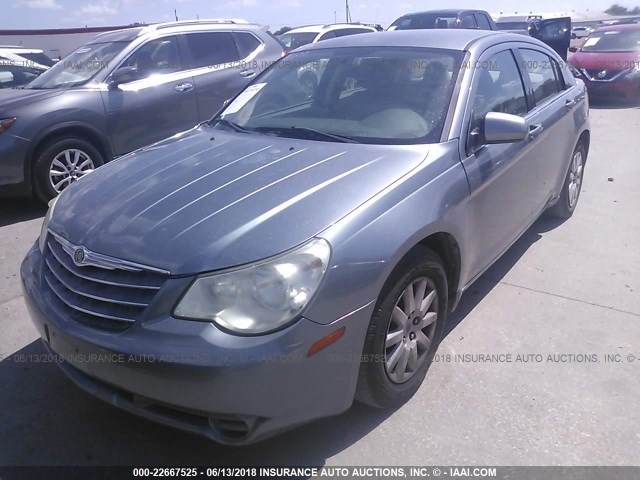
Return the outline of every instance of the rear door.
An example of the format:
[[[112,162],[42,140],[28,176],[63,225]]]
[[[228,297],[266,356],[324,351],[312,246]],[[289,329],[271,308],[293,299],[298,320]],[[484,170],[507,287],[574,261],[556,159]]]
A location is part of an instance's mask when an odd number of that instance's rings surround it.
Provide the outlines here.
[[[197,122],[197,107],[193,79],[185,69],[176,36],[167,36],[148,41],[135,50],[119,67],[134,67],[138,69],[137,80],[102,92],[103,99],[108,118],[108,127],[116,155],[121,155],[193,127]]]
[[[531,36],[545,43],[558,53],[562,59],[566,61],[571,38],[571,17],[558,18],[535,21],[536,28],[531,31]]]
[[[540,165],[538,186],[540,190],[539,195],[547,200],[558,195],[568,167],[568,162],[575,146],[575,137],[574,110],[577,106],[579,90],[574,84],[568,84],[564,79],[558,63],[545,52],[531,44],[518,49],[519,62],[525,82],[530,109],[525,117],[531,126],[539,126],[538,145],[537,149]]]
[[[233,97],[249,83],[259,71],[246,60],[250,59],[251,52],[257,50],[263,43],[252,34],[248,32],[216,31],[214,32],[198,32],[183,34],[182,40],[188,53],[188,64],[194,79],[197,102],[197,114],[199,122],[210,118],[221,109],[225,101]]]

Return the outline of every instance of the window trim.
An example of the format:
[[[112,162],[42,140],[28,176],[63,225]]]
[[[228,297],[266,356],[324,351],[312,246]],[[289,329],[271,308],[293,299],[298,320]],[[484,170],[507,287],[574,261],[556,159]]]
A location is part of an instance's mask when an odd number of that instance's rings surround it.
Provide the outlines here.
[[[464,134],[464,140],[461,144],[461,149],[464,153],[463,159],[471,157],[475,154],[469,143],[471,130],[473,123],[474,102],[480,76],[479,69],[474,69],[471,78],[469,92],[467,95],[462,127],[461,132],[461,138]],[[532,108],[528,97],[526,80],[523,76],[523,72],[519,63],[519,55],[518,46],[512,43],[493,45],[485,50],[478,57],[477,62],[486,61],[503,52],[509,52],[512,57],[522,85],[524,93],[525,102],[527,110],[523,116],[524,119],[528,115]]]
[[[546,105],[554,101],[557,97],[565,92],[568,88],[560,88],[556,71],[559,66],[555,58],[548,53],[540,49],[536,48],[536,45],[524,45],[518,46],[515,52],[518,58],[519,63],[518,66],[521,72],[521,76],[524,80],[526,85],[526,94],[528,98],[528,105],[530,102],[529,112],[535,109]],[[556,85],[559,89],[554,95],[547,97],[540,103],[537,101],[530,78],[527,71],[524,66],[526,61],[522,54],[521,50],[531,50],[546,56],[556,65],[553,69]]]

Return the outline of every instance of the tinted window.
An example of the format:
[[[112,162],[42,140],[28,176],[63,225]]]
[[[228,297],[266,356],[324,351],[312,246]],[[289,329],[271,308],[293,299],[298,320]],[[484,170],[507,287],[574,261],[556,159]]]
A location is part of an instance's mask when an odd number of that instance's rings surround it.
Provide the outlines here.
[[[346,29],[342,29],[336,30],[334,31],[335,35],[339,37],[347,36],[357,34],[365,33],[369,33],[372,31],[368,29],[358,28],[344,28]]]
[[[476,69],[477,84],[473,107],[474,118],[476,121],[489,112],[499,112],[523,116],[527,111],[526,97],[521,77],[515,60],[510,50],[505,50],[482,62],[482,68]]]
[[[396,30],[424,29],[447,28],[454,28],[457,19],[457,15],[422,14],[424,15],[415,15],[402,17],[394,22],[391,27]]]
[[[186,34],[186,39],[191,55],[192,61],[190,67],[197,68],[222,64],[239,60],[239,53],[231,33],[225,32],[211,32],[209,33],[198,33]]]
[[[292,50],[304,45],[306,45],[313,42],[317,35],[317,32],[303,32],[301,33],[287,33],[283,34],[278,37],[287,49]]]
[[[181,70],[181,65],[176,36],[152,40],[143,45],[132,54],[127,59],[122,66],[132,66],[138,68],[138,79],[146,78],[152,75],[170,73]]]
[[[39,76],[43,71],[33,68],[25,67],[11,64],[10,61],[0,59],[0,89],[5,88],[10,88],[25,85]]]
[[[319,41],[325,40],[336,37],[336,33],[333,31],[329,31],[322,35],[318,40]]]
[[[233,33],[234,38],[235,38],[240,58],[245,58],[255,51],[261,43],[255,36],[249,33],[244,33],[237,32]]]
[[[534,97],[537,105],[541,104],[556,94],[560,91],[556,77],[554,63],[548,55],[538,51],[527,49],[521,49],[520,51],[523,58],[523,69],[529,77]]]
[[[486,16],[487,15],[481,14],[475,14],[478,25],[479,28],[485,30],[491,30],[491,25],[489,21]]]
[[[18,55],[38,64],[50,67],[54,65],[55,63],[53,60],[43,53],[20,53]]]
[[[462,15],[461,19],[460,28],[467,29],[476,29],[478,26],[475,19],[474,15],[470,14],[464,14],[466,15]]]

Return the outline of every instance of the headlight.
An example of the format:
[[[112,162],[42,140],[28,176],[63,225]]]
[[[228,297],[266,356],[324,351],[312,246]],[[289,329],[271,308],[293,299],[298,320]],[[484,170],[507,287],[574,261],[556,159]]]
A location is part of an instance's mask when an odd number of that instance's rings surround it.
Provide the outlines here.
[[[313,239],[304,245],[284,255],[255,264],[251,266],[223,273],[201,276],[191,285],[174,310],[174,316],[181,318],[214,322],[224,328],[238,333],[251,334],[259,334],[278,329],[296,318],[316,292],[326,271],[330,255],[330,246],[324,239]]]
[[[0,133],[3,133],[11,127],[16,120],[16,118],[6,118],[4,119],[0,119]]]
[[[45,216],[42,224],[41,229],[39,240],[39,247],[41,252],[43,253],[45,247],[48,227],[54,211],[55,205],[58,200],[59,196],[53,198],[49,203],[49,208]]]

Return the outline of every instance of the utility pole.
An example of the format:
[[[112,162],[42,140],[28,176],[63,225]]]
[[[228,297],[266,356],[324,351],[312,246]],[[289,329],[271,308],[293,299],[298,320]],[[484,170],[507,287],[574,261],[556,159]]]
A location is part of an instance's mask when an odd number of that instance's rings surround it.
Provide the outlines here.
[[[348,0],[345,0],[346,12],[346,23],[351,23],[351,18],[349,5]]]
[[[176,21],[178,21],[177,9],[174,9],[175,22]]]
[[[337,23],[337,13],[338,12],[334,11],[334,24]]]

